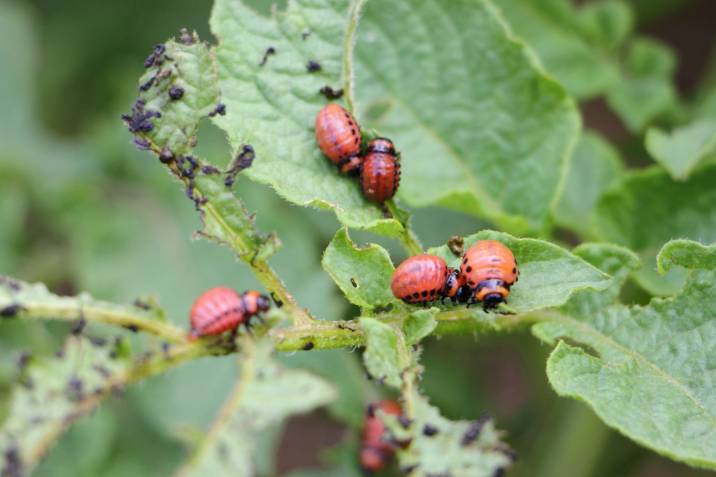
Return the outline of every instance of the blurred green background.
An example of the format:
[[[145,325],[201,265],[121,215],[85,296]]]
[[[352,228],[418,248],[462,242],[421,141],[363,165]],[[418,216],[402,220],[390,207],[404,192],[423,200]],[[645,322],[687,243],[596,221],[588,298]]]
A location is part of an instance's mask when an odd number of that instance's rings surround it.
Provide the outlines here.
[[[119,117],[136,97],[136,80],[143,72],[142,63],[150,48],[188,26],[210,39],[207,24],[211,3],[190,0],[156,1],[29,0],[21,2],[0,0],[0,255],[0,273],[45,283],[55,292],[65,294],[87,291],[101,299],[127,303],[147,293],[156,296],[173,321],[183,324],[193,297],[207,287],[223,284],[245,290],[258,284],[226,248],[190,238],[199,225],[193,205],[150,154],[136,151]],[[426,393],[450,418],[474,418],[487,411],[496,417],[520,456],[511,476],[590,477],[611,476],[658,477],[707,475],[659,457],[604,427],[583,405],[555,397],[545,378],[544,363],[549,349],[527,335],[449,338],[427,341],[424,360]],[[35,473],[40,476],[105,476],[170,475],[184,458],[198,431],[206,428],[231,387],[235,371],[231,358],[214,358],[192,363],[129,390],[74,426]],[[292,207],[267,189],[240,179],[235,189],[257,215],[260,229],[277,232],[285,246],[271,261],[298,300],[322,318],[349,318],[352,312],[320,265],[321,253],[339,225],[330,213]],[[357,352],[321,352],[284,356],[289,365],[310,367],[339,382],[343,398],[330,410],[292,420],[283,433],[270,433],[265,439],[278,441],[278,459],[262,458],[266,476],[325,465],[324,447],[355,443],[362,405],[379,394],[363,377]],[[680,61],[677,82],[683,94],[690,94],[707,67],[706,45],[713,45],[716,8],[713,1],[634,0],[640,30],[661,39],[676,49]],[[52,353],[67,330],[61,326],[10,322],[0,321],[0,419],[4,414],[19,352]],[[415,226],[427,245],[441,244],[449,235],[470,233],[484,226],[473,218],[437,209],[416,211]],[[585,122],[629,150],[632,140],[601,99],[584,104]],[[223,136],[208,124],[199,136],[199,153],[222,165],[228,158]],[[394,243],[377,240],[389,248],[396,262],[404,257]],[[351,453],[335,451],[327,459],[352,461]],[[270,2],[251,0],[258,9],[269,12]],[[642,164],[639,152],[628,155],[632,165]],[[355,233],[354,239],[376,241],[376,237]]]

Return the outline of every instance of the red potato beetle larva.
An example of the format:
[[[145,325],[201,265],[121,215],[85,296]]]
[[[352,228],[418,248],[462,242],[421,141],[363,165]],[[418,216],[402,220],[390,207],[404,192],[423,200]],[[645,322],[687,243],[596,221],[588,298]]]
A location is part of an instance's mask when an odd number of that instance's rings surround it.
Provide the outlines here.
[[[348,174],[358,174],[362,161],[360,156],[361,148],[361,133],[357,123],[350,113],[338,104],[329,104],[317,113],[315,121],[315,129],[316,139],[321,150],[333,163],[337,165],[341,173]]]
[[[268,297],[255,291],[247,291],[241,294],[230,288],[218,287],[207,290],[195,301],[192,307],[190,317],[191,330],[190,339],[195,339],[202,336],[223,334],[223,332],[236,329],[242,323],[248,324],[250,318],[268,310],[270,306],[270,301]]]
[[[500,242],[493,240],[482,240],[473,244],[464,255],[460,267],[460,274],[466,287],[470,289],[470,298],[474,301],[483,303],[483,308],[488,309],[494,308],[505,301],[509,294],[511,286],[518,280],[519,274],[515,258],[511,250]]]
[[[364,423],[361,450],[360,453],[360,465],[365,472],[372,473],[377,472],[385,468],[393,457],[395,450],[395,446],[384,440],[385,426],[376,413],[378,409],[382,410],[385,414],[395,415],[399,415],[403,412],[400,406],[395,400],[383,400],[378,403],[369,405],[367,409]]]
[[[360,178],[362,190],[365,197],[373,202],[382,203],[392,198],[395,194],[398,188],[400,180],[400,162],[393,144],[389,139],[381,138],[377,138],[369,142],[361,169]]]
[[[408,258],[397,267],[392,277],[391,288],[394,296],[408,303],[427,303],[440,298],[448,297],[454,300],[462,285],[458,271],[448,267],[445,261],[436,255],[422,254]]]

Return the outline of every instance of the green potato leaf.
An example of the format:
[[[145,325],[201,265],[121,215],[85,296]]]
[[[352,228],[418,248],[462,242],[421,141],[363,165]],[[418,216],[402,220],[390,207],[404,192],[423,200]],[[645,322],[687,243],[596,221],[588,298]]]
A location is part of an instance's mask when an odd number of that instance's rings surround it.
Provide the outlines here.
[[[356,87],[360,119],[366,127],[376,128],[393,139],[402,153],[402,181],[397,196],[415,207],[439,205],[487,219],[516,234],[544,227],[551,203],[555,201],[565,169],[565,163],[577,141],[580,121],[573,102],[560,85],[545,75],[536,64],[529,50],[512,36],[497,9],[487,0],[467,0],[436,2],[398,1],[368,3],[360,25],[356,54]]]
[[[657,274],[655,257],[662,244],[673,238],[687,238],[705,243],[716,242],[716,218],[712,205],[716,199],[716,190],[713,186],[716,180],[716,167],[709,165],[702,168],[692,174],[687,182],[674,182],[665,170],[655,167],[625,174],[618,183],[603,195],[597,206],[595,218],[595,227],[601,238],[627,247],[637,252],[645,265],[633,274],[639,284],[652,294],[667,295],[675,293],[684,283],[686,272],[682,267],[674,267],[664,276]]]
[[[235,389],[191,461],[178,472],[177,476],[240,476],[251,477],[255,475],[255,451],[258,437],[270,427],[278,424],[291,415],[306,412],[335,400],[336,392],[332,385],[321,378],[302,370],[282,368],[271,356],[273,350],[269,340],[254,341],[251,337],[241,340],[238,359],[241,370]]]
[[[668,242],[660,256],[660,266],[666,269],[678,263],[691,269],[683,291],[671,299],[654,298],[646,307],[617,305],[601,307],[582,312],[571,308],[572,315],[563,315],[553,321],[536,325],[538,336],[550,343],[558,343],[548,360],[547,373],[552,386],[561,395],[577,398],[589,404],[603,421],[639,443],[673,459],[706,468],[716,469],[716,401],[714,397],[711,358],[716,351],[716,314],[716,270],[714,256],[716,249],[687,241]]]
[[[716,157],[716,119],[701,119],[676,129],[669,133],[657,128],[650,128],[647,132],[645,145],[651,156],[668,171],[672,178],[676,180],[686,180],[695,168],[700,164]]]
[[[592,219],[597,202],[606,189],[615,182],[623,170],[623,164],[617,151],[604,139],[595,132],[585,132],[580,139],[570,162],[568,175],[562,195],[556,205],[553,213],[555,220],[558,225],[572,229],[584,237],[592,237],[598,234],[593,229]]]

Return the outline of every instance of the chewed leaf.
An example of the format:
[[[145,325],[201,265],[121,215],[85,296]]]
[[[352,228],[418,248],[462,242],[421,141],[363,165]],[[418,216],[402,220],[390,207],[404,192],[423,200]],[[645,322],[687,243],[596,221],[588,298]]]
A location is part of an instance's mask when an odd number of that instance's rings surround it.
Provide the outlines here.
[[[490,239],[499,240],[511,249],[518,263],[520,274],[519,280],[512,288],[508,301],[509,307],[518,312],[526,312],[564,304],[573,292],[585,289],[605,289],[611,281],[609,276],[575,255],[551,243],[536,239],[516,238],[508,234],[486,230],[465,238],[465,250],[477,240]],[[458,266],[459,260],[445,245],[428,251],[444,258],[450,266]]]
[[[716,158],[716,119],[701,119],[668,133],[656,128],[652,128],[647,132],[646,141],[646,147],[653,158],[665,168],[675,180],[685,180],[700,163],[710,159]]]
[[[122,341],[106,342],[102,340],[91,341],[81,336],[68,338],[63,347],[52,358],[21,356],[19,382],[14,388],[8,414],[0,429],[0,465],[4,475],[28,475],[58,437],[77,419],[93,409],[104,397],[116,387],[120,389],[125,380],[130,363],[128,350]]]
[[[322,261],[322,266],[333,279],[349,301],[359,306],[372,308],[376,306],[389,304],[396,301],[390,289],[390,283],[393,272],[393,265],[386,251],[378,245],[372,244],[364,248],[358,248],[351,241],[346,229],[341,229],[337,233],[325,251]]]
[[[284,369],[271,357],[272,347],[269,341],[255,342],[251,339],[242,339],[241,351],[238,357],[241,371],[236,387],[195,456],[177,475],[184,476],[238,476],[253,477],[255,470],[255,448],[257,437],[269,427],[279,423],[290,415],[307,412],[315,408],[329,403],[336,398],[335,388],[322,379],[304,370]]]
[[[660,273],[667,273],[674,266],[678,266],[693,269],[716,269],[716,245],[704,245],[700,243],[688,240],[674,240],[665,244],[657,256],[657,266]]]
[[[396,0],[388,2],[368,2],[361,22],[356,52],[357,97],[360,107],[359,120],[391,137],[402,152],[403,176],[398,196],[413,206],[440,205],[494,221],[502,227],[517,232],[542,228],[558,191],[566,161],[577,140],[580,123],[574,104],[562,87],[543,73],[523,44],[515,40],[492,3],[485,0],[429,2]]]
[[[366,201],[356,180],[339,174],[334,165],[323,156],[316,143],[313,125],[316,114],[329,101],[320,91],[327,87],[335,91],[342,89],[341,67],[343,39],[348,20],[348,0],[290,1],[285,12],[276,12],[269,18],[259,14],[238,0],[218,0],[215,4],[211,20],[212,31],[220,40],[215,50],[218,62],[219,82],[227,108],[226,117],[216,117],[216,123],[227,133],[232,149],[237,150],[244,144],[250,144],[256,152],[256,160],[245,173],[253,180],[272,186],[278,194],[295,204],[332,209],[343,224],[355,228],[369,229],[387,235],[398,235],[403,228],[398,221],[384,218],[380,208]],[[320,66],[309,72],[309,61]]]
[[[437,408],[430,405],[426,399],[415,392],[410,399],[412,406],[412,411],[408,416],[412,422],[406,431],[396,419],[388,420],[391,430],[402,439],[410,440],[410,445],[404,450],[397,452],[401,469],[413,469],[408,475],[415,477],[428,477],[438,475],[448,475],[456,477],[494,477],[511,465],[515,457],[509,446],[501,441],[501,433],[496,429],[493,421],[487,417],[472,421],[451,421],[442,416]]]
[[[705,247],[693,242],[679,241],[665,245],[660,265],[667,268],[674,258],[682,265],[691,268],[686,285],[680,295],[667,299],[654,298],[648,306],[627,307],[620,305],[583,310],[571,309],[572,315],[562,315],[549,322],[535,325],[537,335],[551,343],[564,339],[583,345],[585,349],[560,342],[548,360],[547,371],[551,384],[559,394],[578,398],[588,403],[604,422],[645,446],[674,459],[707,468],[716,469],[716,403],[713,390],[714,377],[710,360],[716,353],[716,264],[713,258],[713,246]]]

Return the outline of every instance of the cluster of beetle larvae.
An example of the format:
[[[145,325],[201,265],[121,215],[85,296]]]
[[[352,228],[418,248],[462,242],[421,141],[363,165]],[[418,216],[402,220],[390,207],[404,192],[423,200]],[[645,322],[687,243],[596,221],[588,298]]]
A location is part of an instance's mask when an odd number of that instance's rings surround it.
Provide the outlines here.
[[[441,257],[425,254],[410,257],[398,266],[392,278],[391,288],[395,297],[410,304],[426,304],[439,299],[468,304],[481,303],[486,311],[506,301],[510,288],[518,279],[517,263],[510,249],[494,239],[475,242],[462,256],[459,269],[451,269]],[[320,149],[342,174],[358,177],[363,195],[369,200],[381,205],[395,196],[400,180],[400,157],[391,140],[379,137],[364,143],[359,125],[350,113],[338,104],[331,103],[320,110],[315,119],[315,136]],[[207,290],[193,304],[190,315],[190,340],[229,332],[236,333],[242,324],[249,331],[252,317],[259,319],[271,306],[271,298],[256,291],[238,292],[230,288],[218,287]],[[388,465],[398,447],[404,447],[410,443],[385,439],[386,428],[376,411],[395,416],[405,428],[412,424],[394,400],[385,400],[367,406],[360,453],[360,466],[368,473],[380,471]],[[205,200],[194,195],[193,177],[198,168],[205,174],[216,174],[220,171],[209,164],[200,168],[197,160],[191,156],[177,157],[165,147],[159,155],[160,161],[173,167],[172,171],[188,182],[187,193],[199,209]],[[132,114],[122,116],[130,131],[136,135],[135,144],[141,149],[150,149],[151,144],[143,135],[153,130],[153,119],[162,117],[160,112],[147,110],[145,100],[139,99],[132,108]],[[171,66],[160,70],[139,88],[145,92],[165,81],[173,74],[171,64],[174,60],[167,55],[165,45],[157,45],[145,63],[145,67],[160,67],[168,62]],[[231,187],[237,174],[250,165],[254,158],[253,147],[245,144],[241,152],[226,173],[225,186]],[[468,445],[477,439],[485,419],[474,421],[463,437],[461,445]],[[186,93],[181,87],[172,84],[167,93],[170,101],[179,101]],[[329,99],[338,99],[343,93],[326,86],[319,91]],[[197,41],[197,37],[183,30],[179,40],[187,45]],[[426,425],[422,431],[429,438],[438,433],[438,428]],[[226,107],[220,102],[209,116],[226,114]],[[320,70],[320,65],[311,60],[306,67],[310,73]],[[269,56],[277,52],[270,46],[259,65],[264,66]],[[18,310],[8,307],[0,313],[3,317]],[[400,469],[409,474],[411,469]]]

